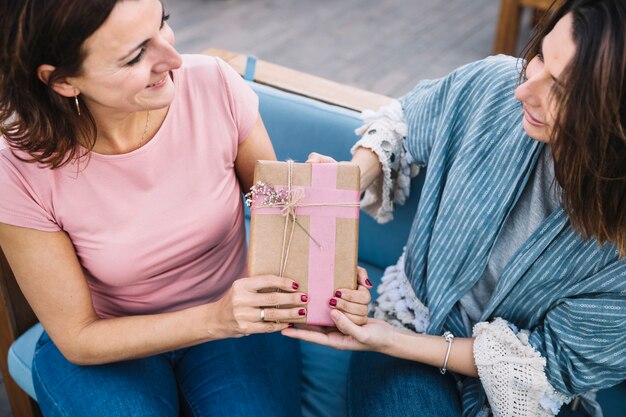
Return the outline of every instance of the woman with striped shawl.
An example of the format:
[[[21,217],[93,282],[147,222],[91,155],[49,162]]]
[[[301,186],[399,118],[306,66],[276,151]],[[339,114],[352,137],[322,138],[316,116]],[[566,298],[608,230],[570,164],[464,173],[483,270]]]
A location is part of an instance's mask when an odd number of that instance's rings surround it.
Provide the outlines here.
[[[353,355],[349,387],[349,413],[353,416],[554,416],[575,396],[583,396],[588,413],[599,415],[590,392],[620,383],[626,376],[626,3],[622,0],[568,0],[553,12],[528,46],[523,61],[501,55],[464,66],[443,79],[420,82],[411,93],[377,112],[363,112],[365,124],[356,132],[363,136],[353,148],[353,161],[361,165],[364,196],[361,206],[381,222],[391,220],[394,204],[405,202],[411,178],[421,166],[426,166],[425,181],[409,240],[398,264],[386,270],[368,323],[360,327],[350,322],[342,312],[332,311],[338,332],[322,333],[304,329],[284,329],[285,335],[357,352]],[[312,153],[309,161],[326,162],[328,157]]]

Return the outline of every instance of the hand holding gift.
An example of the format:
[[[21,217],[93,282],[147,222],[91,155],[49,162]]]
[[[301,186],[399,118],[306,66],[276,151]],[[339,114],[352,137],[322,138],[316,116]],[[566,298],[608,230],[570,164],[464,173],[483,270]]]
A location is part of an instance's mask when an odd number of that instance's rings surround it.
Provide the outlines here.
[[[256,333],[267,333],[286,329],[289,322],[306,315],[307,295],[299,290],[299,285],[293,280],[273,275],[264,275],[238,279],[218,302],[220,304],[219,313],[215,320],[218,324],[219,338],[239,337]]]

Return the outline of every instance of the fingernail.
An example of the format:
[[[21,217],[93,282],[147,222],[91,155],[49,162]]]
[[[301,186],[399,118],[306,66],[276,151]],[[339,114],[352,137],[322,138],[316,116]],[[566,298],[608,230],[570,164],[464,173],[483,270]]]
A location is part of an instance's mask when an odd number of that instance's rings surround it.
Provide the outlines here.
[[[294,289],[298,289],[299,288],[299,284],[297,282],[293,282],[292,284],[292,288]]]
[[[371,281],[368,279],[365,280],[366,285],[367,285],[371,287],[372,285]]]
[[[336,290],[335,293],[335,297],[340,298],[341,298],[342,293],[341,292],[340,290]]]
[[[301,301],[303,302],[307,302],[308,300],[308,296],[306,294],[302,294],[304,295],[301,295]]]
[[[332,306],[336,306],[337,304],[337,300],[335,298],[331,298],[329,302],[330,305]]]
[[[289,323],[288,326],[290,328],[294,327],[295,324],[293,323]]]
[[[298,313],[301,317],[302,316],[306,315],[306,311],[303,307],[302,309],[299,309]]]

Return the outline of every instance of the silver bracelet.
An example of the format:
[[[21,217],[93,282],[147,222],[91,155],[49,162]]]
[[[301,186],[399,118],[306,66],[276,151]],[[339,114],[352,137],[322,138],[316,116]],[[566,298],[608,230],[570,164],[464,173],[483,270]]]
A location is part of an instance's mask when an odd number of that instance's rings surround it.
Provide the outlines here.
[[[444,338],[448,345],[447,350],[442,368],[440,368],[440,372],[442,375],[446,373],[448,361],[451,350],[452,344],[454,339],[454,335],[451,332],[447,331],[442,335]]]

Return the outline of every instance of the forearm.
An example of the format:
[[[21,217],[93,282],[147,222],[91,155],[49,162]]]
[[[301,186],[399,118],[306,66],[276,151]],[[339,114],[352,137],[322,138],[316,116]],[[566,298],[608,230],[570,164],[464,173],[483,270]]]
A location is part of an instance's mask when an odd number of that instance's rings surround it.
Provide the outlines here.
[[[382,168],[378,157],[371,149],[360,147],[355,151],[351,162],[356,164],[360,167],[361,175],[360,182],[361,180],[361,191],[364,191],[375,180],[382,175]]]
[[[387,345],[381,349],[381,353],[400,358],[414,361],[441,368],[443,365],[448,346],[448,342],[441,336],[437,336],[399,331],[395,331],[392,337]],[[474,338],[454,338],[447,364],[447,369],[453,372],[464,375],[474,377],[478,376],[473,353]]]
[[[207,304],[175,312],[95,320],[82,328],[77,335],[63,351],[68,356],[68,360],[81,365],[90,365],[107,363],[148,356],[193,345],[212,340],[219,339],[222,332],[218,323],[211,320],[212,314],[215,304]]]

